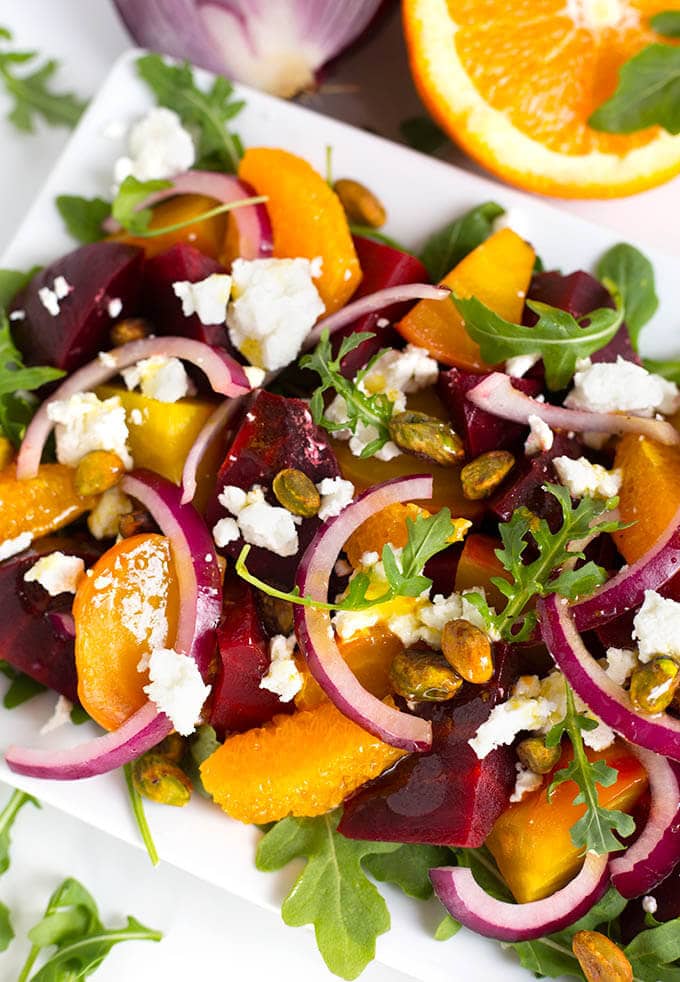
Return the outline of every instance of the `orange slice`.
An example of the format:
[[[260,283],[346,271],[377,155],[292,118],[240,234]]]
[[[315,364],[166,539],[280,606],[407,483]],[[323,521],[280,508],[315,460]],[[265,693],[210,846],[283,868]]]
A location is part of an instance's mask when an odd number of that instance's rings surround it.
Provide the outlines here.
[[[633,563],[643,555],[666,529],[680,505],[680,447],[666,446],[635,434],[628,434],[622,438],[617,447],[615,466],[621,468],[623,476],[619,499],[619,509],[621,520],[631,525],[613,534],[617,547],[628,563]]]

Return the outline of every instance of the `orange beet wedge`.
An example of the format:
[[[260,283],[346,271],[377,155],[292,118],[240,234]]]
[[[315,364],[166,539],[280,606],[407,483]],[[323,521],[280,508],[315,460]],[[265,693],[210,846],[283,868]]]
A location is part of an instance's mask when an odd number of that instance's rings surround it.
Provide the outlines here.
[[[51,463],[41,465],[35,478],[17,481],[15,464],[11,464],[0,473],[0,542],[13,539],[24,533],[29,533],[36,538],[57,530],[68,524],[93,507],[95,499],[79,497],[74,488],[74,469],[61,464]]]
[[[680,505],[680,447],[666,446],[635,434],[628,434],[622,438],[617,447],[615,465],[623,472],[619,509],[622,522],[633,522],[629,527],[614,533],[616,545],[628,563],[633,563],[649,549],[666,528]]]

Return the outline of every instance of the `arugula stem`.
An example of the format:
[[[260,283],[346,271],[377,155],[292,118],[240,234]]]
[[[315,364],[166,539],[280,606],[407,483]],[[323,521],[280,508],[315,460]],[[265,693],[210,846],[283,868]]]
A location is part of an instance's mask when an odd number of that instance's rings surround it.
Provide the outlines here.
[[[0,835],[2,835],[12,824],[19,811],[26,803],[30,802],[39,808],[41,807],[39,802],[31,795],[20,790],[16,789],[5,806],[0,813]]]
[[[566,704],[565,729],[571,743],[574,757],[579,769],[584,776],[590,772],[590,763],[585,752],[581,730],[577,721],[577,715],[573,691],[570,684],[565,679]],[[594,781],[584,779],[580,787],[588,812],[598,815],[599,810],[599,798]]]
[[[40,953],[41,948],[33,943],[26,960],[18,977],[16,982],[25,982],[29,979],[30,973]],[[50,912],[48,907],[46,914]]]
[[[134,785],[131,764],[127,763],[123,767],[133,813],[140,833],[150,859],[154,867],[158,864],[159,858],[145,813],[142,798]]]
[[[268,200],[268,196],[255,196],[236,201],[224,203],[198,215],[177,223],[159,228],[155,228],[135,233],[135,237],[142,238],[152,238],[164,235],[231,211],[241,207],[263,203]]]

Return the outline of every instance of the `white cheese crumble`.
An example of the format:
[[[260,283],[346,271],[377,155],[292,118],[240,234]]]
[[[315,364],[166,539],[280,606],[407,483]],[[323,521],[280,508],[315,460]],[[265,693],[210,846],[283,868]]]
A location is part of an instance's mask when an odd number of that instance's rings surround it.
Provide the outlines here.
[[[51,316],[56,317],[60,312],[60,301],[69,295],[73,288],[66,280],[63,276],[57,276],[53,282],[52,289],[46,286],[38,289],[38,298],[43,306]]]
[[[271,551],[283,556],[295,555],[299,548],[299,543],[296,525],[302,521],[298,516],[294,516],[285,508],[270,505],[265,499],[263,489],[257,484],[247,494],[240,488],[226,485],[217,500],[234,516],[239,531],[245,542]],[[233,526],[220,520],[213,529],[213,535],[218,546],[234,540],[228,537],[233,535]]]
[[[647,895],[643,897],[641,904],[643,911],[647,914],[653,915],[657,912],[658,908],[658,904],[656,899],[652,895]]]
[[[51,715],[39,730],[40,734],[45,735],[61,727],[71,721],[70,714],[73,708],[73,704],[64,695],[59,695],[53,711]]]
[[[183,736],[187,736],[194,732],[204,703],[211,690],[211,686],[205,685],[196,664],[193,659],[172,649],[164,648],[157,648],[152,651],[148,666],[150,682],[143,690],[156,705],[171,721],[176,731]]]
[[[672,599],[663,597],[655,591],[647,590],[644,596],[644,601],[634,620],[633,639],[638,641],[639,660],[645,663],[656,655],[667,655],[673,657],[680,657],[680,603]]]
[[[593,363],[587,358],[577,364],[573,388],[566,398],[564,403],[568,408],[605,413],[621,412],[650,417],[657,413],[668,414],[674,412],[680,405],[680,393],[676,385],[632,362],[627,361],[619,356],[614,363],[601,362]]]
[[[129,415],[129,419],[132,424],[136,426],[142,425],[144,421],[144,415],[139,408],[135,407],[130,411]]]
[[[69,284],[63,275],[58,275],[53,282],[53,290],[58,300],[64,299],[71,292],[73,288],[71,284]]]
[[[232,278],[227,274],[214,273],[199,282],[177,281],[172,284],[174,293],[181,301],[183,314],[187,317],[195,314],[204,325],[224,324],[232,285]]]
[[[296,665],[293,655],[296,643],[296,638],[294,634],[287,638],[283,635],[275,635],[270,642],[270,653],[271,663],[267,673],[260,682],[260,688],[265,689],[279,696],[281,702],[290,702],[303,686],[303,678]]]
[[[33,540],[33,536],[31,532],[26,531],[13,538],[0,542],[0,562],[5,560],[21,552],[29,547]]]
[[[75,467],[87,453],[97,450],[106,450],[118,454],[127,470],[132,467],[132,459],[127,445],[128,431],[125,411],[118,395],[101,401],[94,392],[75,393],[67,399],[47,403],[47,414],[49,419],[57,425],[55,429],[57,458],[60,463]]]
[[[191,393],[192,387],[182,361],[173,357],[168,358],[162,355],[155,355],[142,360],[120,372],[129,391],[139,387],[144,396],[166,403],[173,403]]]
[[[230,542],[239,540],[241,533],[238,524],[234,518],[225,517],[219,520],[213,527],[213,537],[216,545],[220,548],[226,547]]]
[[[517,776],[514,790],[509,800],[512,803],[522,801],[525,796],[540,787],[543,782],[543,776],[532,771],[520,762],[516,762],[516,766]]]
[[[620,490],[622,479],[622,473],[620,469],[609,471],[601,465],[592,463],[585,457],[574,459],[564,456],[554,458],[553,463],[560,481],[569,491],[572,497],[577,498],[588,496],[606,499],[616,496]]]
[[[533,414],[528,417],[528,421],[530,428],[530,432],[525,442],[524,449],[527,456],[532,456],[550,450],[553,445],[554,439],[554,433],[545,421]]]
[[[339,476],[332,478],[325,478],[320,482],[316,486],[321,498],[321,502],[318,517],[323,521],[336,516],[353,500],[355,489],[352,483]]]
[[[296,358],[307,335],[325,308],[314,282],[310,260],[301,258],[289,259],[266,259],[248,260],[236,259],[232,265],[232,300],[227,311],[227,323],[231,342],[253,365],[268,370],[283,368]]]
[[[118,317],[122,311],[123,307],[123,301],[119,298],[111,298],[108,303],[107,307],[107,311],[110,318],[114,319]]]
[[[9,321],[23,321],[26,317],[26,313],[24,309],[17,309],[10,312],[9,317]]]
[[[182,125],[179,115],[168,108],[158,107],[151,110],[131,128],[128,138],[128,155],[117,159],[114,169],[114,181],[119,185],[127,176],[132,175],[140,181],[171,178],[189,169],[195,161],[195,148],[190,134]]]
[[[42,557],[25,573],[24,578],[25,582],[37,582],[52,596],[56,596],[62,593],[75,593],[79,581],[83,575],[85,568],[83,558],[67,555],[60,551],[55,551]]]
[[[118,486],[114,486],[102,494],[87,518],[88,527],[92,535],[98,540],[117,537],[119,530],[119,521],[122,516],[132,512],[133,506],[131,499],[120,490]]]
[[[255,366],[247,365],[249,366],[243,366],[243,370],[252,389],[259,388],[264,383],[267,373],[262,369]]]
[[[505,373],[512,378],[521,378],[542,358],[538,352],[534,354],[527,354],[510,357],[505,363]]]
[[[626,649],[622,649],[611,647],[606,650],[606,658],[607,662],[605,670],[608,677],[617,685],[624,686],[637,664],[636,652]]]

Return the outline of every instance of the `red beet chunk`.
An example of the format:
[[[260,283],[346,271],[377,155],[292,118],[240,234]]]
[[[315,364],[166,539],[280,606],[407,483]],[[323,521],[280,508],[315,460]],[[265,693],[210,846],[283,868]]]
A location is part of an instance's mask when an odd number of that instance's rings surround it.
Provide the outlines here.
[[[270,665],[269,644],[256,606],[252,587],[235,577],[225,584],[225,603],[217,634],[219,654],[219,665],[213,685],[213,693],[209,721],[222,739],[227,732],[242,732],[265,723],[278,713],[290,712],[294,707],[293,703],[282,703],[278,696],[259,686]]]
[[[28,364],[49,364],[70,372],[96,357],[97,353],[110,347],[109,332],[115,320],[138,313],[138,303],[142,279],[143,253],[141,249],[118,242],[102,241],[80,247],[41,270],[15,300],[14,308],[25,310],[25,319],[12,321],[13,335]],[[59,312],[54,316],[47,310],[40,298],[39,291],[43,288],[53,289],[55,277],[63,277],[71,288],[68,295],[59,301]],[[122,302],[122,308],[115,318],[109,314],[109,303],[116,298]]]
[[[424,714],[433,722],[433,747],[431,751],[406,757],[387,773],[360,790],[346,802],[339,830],[349,838],[373,841],[410,842],[457,846],[478,847],[484,842],[497,818],[507,806],[515,781],[515,753],[510,747],[500,747],[480,761],[468,743],[489,715],[494,705],[506,699],[515,677],[514,654],[503,644],[496,652],[496,662],[499,667],[496,679],[484,687],[469,687],[463,702],[433,704]]]
[[[24,575],[40,557],[56,550],[83,558],[87,567],[91,566],[100,555],[101,549],[94,541],[82,538],[50,537],[38,541],[35,545],[0,564],[0,591],[1,633],[0,656],[16,669],[73,701],[77,701],[77,683],[73,639],[67,637],[54,614],[70,613],[74,595],[66,593],[53,597],[37,582],[24,582]]]
[[[561,523],[561,509],[555,497],[542,489],[545,484],[560,484],[551,461],[558,456],[568,456],[577,459],[581,454],[581,447],[577,442],[556,432],[552,448],[548,451],[520,461],[513,480],[504,486],[491,500],[491,510],[498,520],[504,522],[509,520],[516,509],[522,506],[527,508],[547,520],[552,527],[557,528]]]
[[[181,300],[173,292],[173,283],[180,281],[198,282],[215,273],[226,273],[225,268],[215,260],[205,255],[189,244],[179,243],[145,263],[142,299],[143,312],[153,323],[157,334],[185,336],[212,345],[227,346],[228,338],[224,324],[204,325],[195,313],[187,318],[183,313]]]
[[[526,426],[502,419],[473,405],[466,397],[468,392],[488,376],[475,374],[454,367],[444,372],[440,372],[438,383],[438,394],[450,412],[455,429],[464,442],[466,453],[470,458],[495,449],[512,449],[524,440],[528,431]],[[513,387],[534,398],[541,391],[542,385],[538,379],[530,378],[511,379]]]
[[[225,485],[235,485],[248,492],[254,485],[261,485],[270,504],[278,504],[271,491],[272,478],[283,468],[301,469],[315,484],[325,478],[338,476],[340,472],[335,455],[324,432],[314,424],[306,402],[299,399],[287,398],[264,391],[255,398],[236,434],[218,474],[215,497],[208,512],[210,526],[228,514],[216,498]],[[288,589],[292,587],[300,556],[311,540],[319,525],[318,518],[304,519],[297,528],[300,548],[296,556],[281,557],[266,549],[252,546],[248,559],[248,568],[259,577]],[[238,556],[244,542],[240,539],[229,544],[224,551],[232,557]]]

